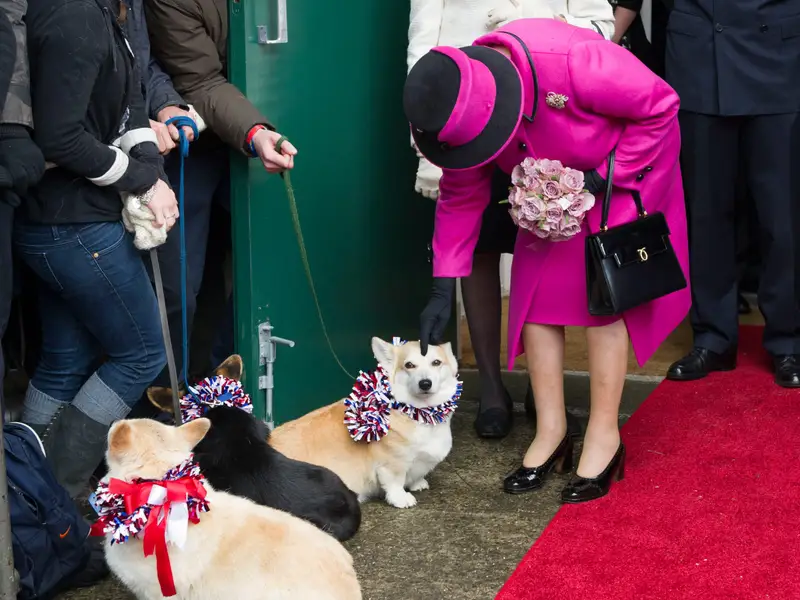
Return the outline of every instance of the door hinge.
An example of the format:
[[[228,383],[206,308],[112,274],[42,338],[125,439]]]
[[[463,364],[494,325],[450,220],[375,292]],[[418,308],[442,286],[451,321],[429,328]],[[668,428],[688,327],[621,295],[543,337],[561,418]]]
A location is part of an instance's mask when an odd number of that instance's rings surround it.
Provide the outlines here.
[[[265,421],[270,430],[274,429],[273,402],[274,378],[274,363],[276,359],[277,349],[277,345],[281,344],[290,347],[294,347],[295,342],[287,339],[275,336],[272,333],[274,328],[268,320],[258,325],[259,355],[259,364],[265,367],[264,374],[259,376],[258,381],[258,388],[265,391],[266,416]]]

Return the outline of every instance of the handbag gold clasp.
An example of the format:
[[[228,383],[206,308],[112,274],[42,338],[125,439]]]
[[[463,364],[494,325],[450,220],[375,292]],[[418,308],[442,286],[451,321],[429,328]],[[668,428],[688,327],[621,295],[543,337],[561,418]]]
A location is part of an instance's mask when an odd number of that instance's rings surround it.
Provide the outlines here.
[[[640,262],[646,262],[649,258],[649,256],[647,252],[645,247],[643,247],[637,250],[637,251]]]

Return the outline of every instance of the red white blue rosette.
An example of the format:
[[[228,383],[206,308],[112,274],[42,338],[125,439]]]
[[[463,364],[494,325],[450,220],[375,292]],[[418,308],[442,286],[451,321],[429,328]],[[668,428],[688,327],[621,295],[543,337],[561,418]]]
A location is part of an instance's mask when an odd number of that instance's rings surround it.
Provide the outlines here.
[[[217,375],[210,377],[206,378],[194,386],[189,388],[189,392],[180,401],[182,419],[185,423],[204,416],[209,409],[219,406],[227,406],[241,409],[252,414],[253,406],[250,397],[244,391],[240,381]]]
[[[344,400],[345,406],[344,423],[352,439],[357,442],[377,442],[390,431],[389,417],[392,409],[401,412],[413,420],[429,425],[437,425],[446,421],[455,411],[462,392],[462,382],[458,381],[456,390],[451,399],[435,407],[418,408],[395,400],[392,395],[388,374],[384,367],[379,364],[377,369],[370,373],[360,372],[350,395]],[[406,343],[399,338],[393,338],[393,345],[401,345]]]

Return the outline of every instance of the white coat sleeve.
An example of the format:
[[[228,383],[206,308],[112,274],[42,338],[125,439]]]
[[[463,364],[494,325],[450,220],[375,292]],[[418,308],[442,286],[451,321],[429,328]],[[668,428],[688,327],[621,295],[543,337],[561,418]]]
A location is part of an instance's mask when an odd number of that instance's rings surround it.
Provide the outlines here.
[[[593,29],[599,33],[606,39],[610,40],[614,32],[614,19],[613,8],[608,0],[567,0],[567,11],[563,16],[567,22],[573,25],[584,28]]]
[[[443,12],[444,0],[410,0],[410,18],[408,34],[407,66],[409,71],[420,58],[438,44]]]
[[[445,0],[410,0],[410,15],[408,35],[407,62],[408,72],[421,57],[438,45]],[[411,146],[416,147],[412,136]],[[417,153],[420,158],[421,154]]]

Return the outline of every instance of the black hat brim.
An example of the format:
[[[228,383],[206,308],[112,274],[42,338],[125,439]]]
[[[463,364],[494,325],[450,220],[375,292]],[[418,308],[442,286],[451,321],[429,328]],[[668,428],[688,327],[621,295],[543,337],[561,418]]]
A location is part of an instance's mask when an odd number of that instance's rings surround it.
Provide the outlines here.
[[[412,122],[412,135],[419,150],[431,163],[445,169],[462,170],[476,167],[485,164],[497,156],[510,141],[520,122],[522,115],[522,85],[518,71],[511,61],[499,52],[490,48],[479,46],[470,46],[460,49],[471,58],[484,64],[490,71],[494,77],[496,85],[496,98],[493,112],[484,130],[474,139],[466,144],[454,147],[443,145],[437,138],[438,132],[417,131]]]

